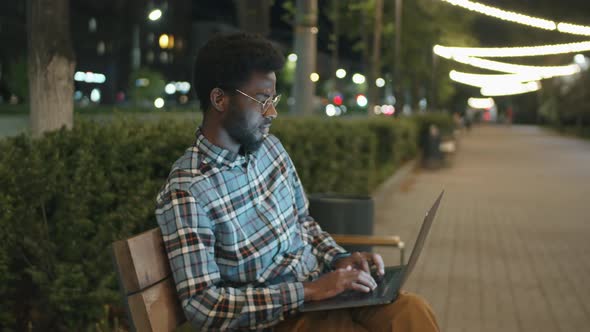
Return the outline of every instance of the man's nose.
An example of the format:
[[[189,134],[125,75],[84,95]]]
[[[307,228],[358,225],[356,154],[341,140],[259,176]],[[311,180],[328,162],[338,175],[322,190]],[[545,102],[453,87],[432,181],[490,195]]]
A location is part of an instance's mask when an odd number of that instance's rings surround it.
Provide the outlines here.
[[[273,119],[277,118],[278,117],[278,113],[274,105],[272,103],[266,111],[264,115],[264,117],[269,117]]]

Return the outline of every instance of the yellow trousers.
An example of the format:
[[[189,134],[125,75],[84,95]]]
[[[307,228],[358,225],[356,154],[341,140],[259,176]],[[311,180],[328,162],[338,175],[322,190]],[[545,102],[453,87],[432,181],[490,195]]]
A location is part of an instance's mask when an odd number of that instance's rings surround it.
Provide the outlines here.
[[[440,331],[432,309],[428,303],[420,297],[412,293],[401,292],[395,302],[385,305],[313,312],[307,313],[301,313],[282,322],[275,326],[275,332],[301,332],[305,331],[338,332],[366,331],[375,332],[385,331],[390,332],[403,332],[418,331],[423,332]]]

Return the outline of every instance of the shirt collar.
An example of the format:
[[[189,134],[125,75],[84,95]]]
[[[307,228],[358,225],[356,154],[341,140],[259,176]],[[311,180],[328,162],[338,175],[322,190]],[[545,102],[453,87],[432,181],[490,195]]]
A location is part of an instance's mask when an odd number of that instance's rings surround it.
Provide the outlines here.
[[[211,163],[231,168],[236,166],[240,166],[247,162],[246,156],[215,145],[204,136],[200,127],[196,130],[196,137],[195,146],[199,152],[204,158],[204,163]],[[249,156],[255,156],[255,154],[249,154]]]

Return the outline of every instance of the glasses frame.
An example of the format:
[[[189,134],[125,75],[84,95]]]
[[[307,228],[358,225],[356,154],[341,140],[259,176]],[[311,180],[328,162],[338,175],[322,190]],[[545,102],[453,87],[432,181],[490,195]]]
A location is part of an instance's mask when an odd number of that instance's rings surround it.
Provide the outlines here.
[[[276,107],[279,102],[281,98],[281,94],[277,95],[273,98],[272,96],[267,99],[263,102],[262,102],[251,96],[238,89],[235,89],[237,92],[256,102],[260,104],[262,108],[262,110],[261,114],[264,116],[270,108],[270,104],[271,105],[276,108]]]

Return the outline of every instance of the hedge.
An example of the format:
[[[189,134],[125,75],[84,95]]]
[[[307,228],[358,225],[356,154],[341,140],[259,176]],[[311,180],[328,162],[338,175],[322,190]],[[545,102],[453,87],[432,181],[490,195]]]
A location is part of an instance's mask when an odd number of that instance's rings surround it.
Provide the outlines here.
[[[105,315],[105,304],[115,317],[125,319],[108,246],[114,241],[156,226],[154,215],[155,195],[167,176],[170,166],[192,142],[198,121],[139,122],[127,119],[104,124],[78,121],[72,131],[60,130],[35,140],[25,135],[0,140],[0,294],[0,326],[5,330],[63,331],[92,330]],[[271,131],[280,138],[294,161],[307,192],[370,193],[404,161],[415,157],[418,150],[418,138],[421,128],[432,123],[445,124],[444,116],[422,117],[407,119],[375,119],[365,120],[300,118],[283,118],[275,122]]]

